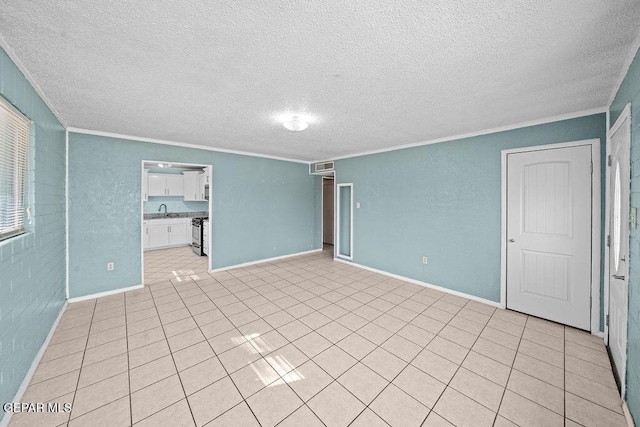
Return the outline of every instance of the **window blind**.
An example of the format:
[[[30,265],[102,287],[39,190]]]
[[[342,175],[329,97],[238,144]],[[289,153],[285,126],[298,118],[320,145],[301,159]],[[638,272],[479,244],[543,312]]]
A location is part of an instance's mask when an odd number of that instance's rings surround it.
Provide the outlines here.
[[[25,218],[28,212],[28,184],[27,180],[28,172],[28,160],[30,121],[0,96],[0,241],[24,233]]]

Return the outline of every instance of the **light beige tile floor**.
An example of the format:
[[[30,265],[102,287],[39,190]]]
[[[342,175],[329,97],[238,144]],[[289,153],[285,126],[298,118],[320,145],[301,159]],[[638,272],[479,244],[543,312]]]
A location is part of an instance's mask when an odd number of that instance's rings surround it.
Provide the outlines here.
[[[207,274],[209,258],[206,256],[199,256],[194,253],[190,246],[183,247],[145,251],[144,254],[144,283],[153,283],[165,279],[176,279],[189,276]]]
[[[577,330],[513,312],[506,311],[335,262],[327,251],[210,275],[191,265],[163,271],[170,275],[140,290],[69,305],[24,397],[25,402],[72,402],[72,413],[14,415],[11,425],[126,426],[201,425],[216,426],[431,426],[626,425],[607,354],[600,339]],[[179,256],[171,255],[159,264],[163,269]],[[160,251],[146,260],[163,256]]]

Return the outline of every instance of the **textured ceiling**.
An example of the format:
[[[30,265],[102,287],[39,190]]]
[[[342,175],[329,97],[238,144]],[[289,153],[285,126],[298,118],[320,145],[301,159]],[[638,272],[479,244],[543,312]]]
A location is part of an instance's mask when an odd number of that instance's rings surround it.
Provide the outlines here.
[[[640,2],[636,0],[593,0],[541,1],[519,0],[436,1],[330,0],[251,0],[178,2],[167,0],[131,0],[108,2],[2,0],[0,7],[0,35],[39,86],[66,126],[307,160],[317,160],[424,141],[604,106],[614,90],[640,27]],[[273,116],[286,111],[301,111],[318,117],[303,133],[286,131]]]

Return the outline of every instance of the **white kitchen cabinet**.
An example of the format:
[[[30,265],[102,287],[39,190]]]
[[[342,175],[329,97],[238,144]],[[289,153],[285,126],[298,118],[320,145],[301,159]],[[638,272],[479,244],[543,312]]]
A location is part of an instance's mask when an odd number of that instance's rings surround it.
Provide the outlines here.
[[[173,223],[169,225],[169,236],[170,234],[169,243],[172,246],[187,245],[191,242],[187,238],[187,224],[184,220],[182,221]]]
[[[184,177],[181,175],[166,175],[167,189],[167,196],[184,196]]]
[[[144,169],[142,175],[142,195],[143,201],[148,201],[148,188],[149,176],[148,169]]]
[[[201,200],[206,200],[205,197],[205,191],[206,177],[207,177],[206,173],[202,173],[198,175],[198,191],[200,199]]]
[[[207,220],[203,221],[203,243],[202,241],[203,249],[203,253],[208,256],[209,254],[209,222],[210,221]]]
[[[143,246],[143,250],[147,250],[148,246],[148,226],[147,221],[143,221],[143,236],[142,240]]]
[[[183,171],[184,181],[184,201],[199,201],[204,200],[204,196],[203,191],[204,187],[203,178],[203,173],[199,171]]]
[[[152,221],[150,221],[151,224],[147,226],[147,237],[148,241],[147,248],[151,249],[153,248],[166,247],[170,246],[170,239],[169,226],[165,224],[156,224]]]
[[[149,173],[148,176],[148,196],[166,196],[166,175]]]
[[[190,235],[189,231],[191,226],[191,218],[172,218],[170,219],[153,219],[144,221],[144,228],[143,245],[145,250],[150,249],[156,249],[179,246],[187,246],[190,242]]]
[[[166,174],[148,173],[148,196],[184,196],[184,179],[183,175],[173,174]]]

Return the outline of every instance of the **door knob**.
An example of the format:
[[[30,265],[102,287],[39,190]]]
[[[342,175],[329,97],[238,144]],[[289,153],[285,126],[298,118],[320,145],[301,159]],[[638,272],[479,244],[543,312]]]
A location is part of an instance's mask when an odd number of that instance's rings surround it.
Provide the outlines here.
[[[616,274],[612,275],[613,278],[619,280],[625,280],[625,276],[623,275],[614,275]]]
[[[515,242],[515,240],[513,239],[509,239],[509,242]]]

